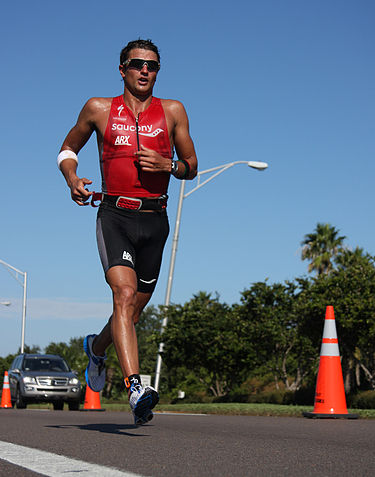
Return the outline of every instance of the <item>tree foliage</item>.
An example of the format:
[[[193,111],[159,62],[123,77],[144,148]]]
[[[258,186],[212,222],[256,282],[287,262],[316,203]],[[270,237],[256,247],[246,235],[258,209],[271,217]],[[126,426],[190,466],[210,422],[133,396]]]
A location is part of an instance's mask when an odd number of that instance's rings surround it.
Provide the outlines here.
[[[318,275],[327,274],[334,268],[334,262],[337,255],[343,248],[343,241],[345,240],[346,236],[339,236],[339,231],[334,227],[329,224],[318,223],[314,232],[307,234],[301,244],[303,246],[301,256],[302,260],[310,260],[310,263],[308,267],[308,272],[316,271]]]
[[[299,283],[287,282],[283,284],[278,283],[270,285],[265,282],[258,282],[242,293],[241,305],[235,308],[237,314],[241,317],[241,321],[246,325],[246,339],[255,347],[257,359],[257,365],[272,372],[277,384],[280,379],[284,384],[286,389],[292,391],[298,390],[301,386],[305,377],[310,373],[315,363],[312,340],[309,335],[304,333],[306,322],[304,315],[300,313],[299,304],[299,297],[303,290],[300,285],[307,286],[307,282]]]
[[[165,310],[168,318],[168,326],[162,337],[164,343],[163,360],[169,371],[168,377],[173,386],[173,370],[183,366],[188,370],[193,372],[200,382],[204,383],[214,396],[221,396],[227,393],[244,375],[244,368],[251,355],[251,349],[243,339],[242,324],[227,305],[220,303],[218,297],[213,298],[210,294],[201,292],[183,305],[172,305]]]

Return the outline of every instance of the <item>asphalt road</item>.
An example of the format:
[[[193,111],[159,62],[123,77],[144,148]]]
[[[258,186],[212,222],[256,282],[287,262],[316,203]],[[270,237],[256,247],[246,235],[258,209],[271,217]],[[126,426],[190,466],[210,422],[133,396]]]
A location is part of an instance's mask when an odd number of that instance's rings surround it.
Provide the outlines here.
[[[300,477],[375,476],[375,420],[313,420],[302,418],[237,416],[157,414],[148,426],[133,427],[131,414],[120,412],[84,412],[2,409],[0,413],[0,441],[24,446],[119,470],[143,476],[165,477],[188,476],[277,476]],[[76,470],[71,472],[64,471],[48,474],[41,463],[37,472],[29,470],[2,460],[4,453],[0,455],[0,476],[11,475],[17,477],[44,475],[95,475],[89,471]]]

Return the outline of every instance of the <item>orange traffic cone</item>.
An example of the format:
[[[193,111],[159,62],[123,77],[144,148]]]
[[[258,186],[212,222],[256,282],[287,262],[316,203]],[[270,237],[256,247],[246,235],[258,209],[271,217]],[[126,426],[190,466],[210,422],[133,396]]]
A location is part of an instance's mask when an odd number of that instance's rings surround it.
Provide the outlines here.
[[[101,406],[100,400],[100,396],[99,392],[97,392],[93,391],[87,384],[86,389],[85,398],[83,411],[105,411],[105,409],[102,409]]]
[[[8,373],[9,372],[5,371],[3,385],[2,396],[1,401],[0,408],[12,408],[11,397],[9,383],[9,378]]]
[[[317,379],[315,395],[315,403],[313,412],[304,412],[303,415],[310,418],[344,418],[355,419],[359,416],[355,414],[348,414],[345,395],[343,378],[337,336],[333,306],[327,306],[326,311],[318,374]]]

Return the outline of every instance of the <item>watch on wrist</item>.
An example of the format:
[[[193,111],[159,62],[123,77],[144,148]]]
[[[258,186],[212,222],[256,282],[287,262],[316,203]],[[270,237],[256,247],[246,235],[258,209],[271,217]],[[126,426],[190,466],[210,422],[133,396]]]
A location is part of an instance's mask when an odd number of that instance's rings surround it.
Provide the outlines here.
[[[171,165],[171,174],[174,175],[177,173],[178,169],[178,165],[176,160],[172,160]]]

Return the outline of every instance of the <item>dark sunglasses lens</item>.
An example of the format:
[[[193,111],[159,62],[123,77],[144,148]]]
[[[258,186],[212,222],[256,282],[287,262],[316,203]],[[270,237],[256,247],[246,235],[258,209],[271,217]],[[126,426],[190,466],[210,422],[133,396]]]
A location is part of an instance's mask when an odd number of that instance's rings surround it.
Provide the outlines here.
[[[142,69],[144,62],[144,60],[138,59],[131,59],[128,65],[128,67],[133,68],[140,70]]]
[[[136,70],[140,70],[142,69],[144,64],[146,64],[148,69],[148,71],[158,71],[159,67],[159,65],[157,61],[153,60],[145,61],[147,60],[139,59],[131,59],[128,65],[128,67],[138,69]]]
[[[158,62],[154,60],[151,60],[147,62],[148,68],[148,70],[153,72],[158,71],[159,67],[159,66]]]

